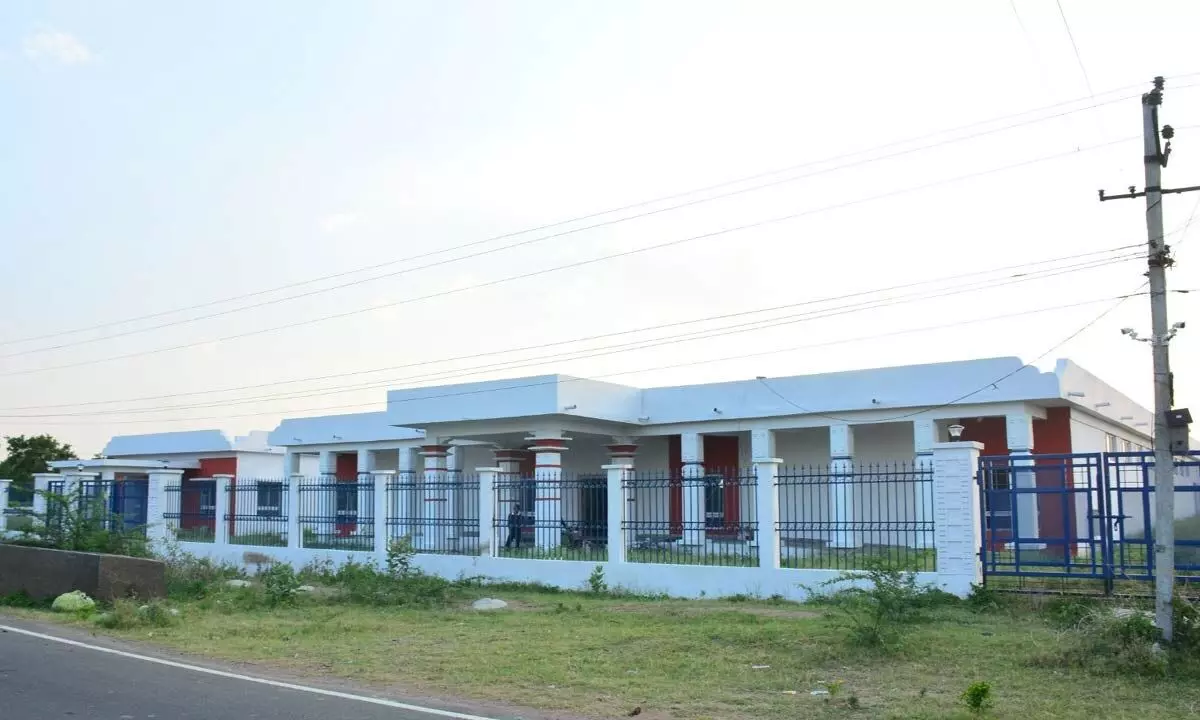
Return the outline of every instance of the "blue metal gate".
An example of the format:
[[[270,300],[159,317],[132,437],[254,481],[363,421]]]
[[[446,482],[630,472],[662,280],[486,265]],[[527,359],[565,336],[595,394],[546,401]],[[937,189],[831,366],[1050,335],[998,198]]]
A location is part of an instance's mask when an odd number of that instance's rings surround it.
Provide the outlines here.
[[[1151,452],[1116,452],[1112,453],[989,456],[980,458],[979,471],[983,541],[980,554],[985,578],[1055,579],[1095,580],[1109,593],[1117,581],[1152,581],[1154,576],[1154,458]],[[1176,457],[1176,518],[1176,572],[1182,582],[1200,581],[1200,452]]]

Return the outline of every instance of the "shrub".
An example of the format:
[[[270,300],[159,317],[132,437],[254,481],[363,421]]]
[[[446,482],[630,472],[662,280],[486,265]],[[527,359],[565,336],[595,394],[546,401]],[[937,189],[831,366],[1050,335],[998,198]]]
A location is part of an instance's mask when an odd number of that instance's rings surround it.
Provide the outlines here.
[[[977,714],[981,714],[992,706],[992,689],[990,684],[983,681],[973,683],[965,690],[961,696],[962,701],[970,711]]]
[[[1034,661],[1041,664],[1081,668],[1104,674],[1162,677],[1168,673],[1168,655],[1160,645],[1161,633],[1152,620],[1141,612],[1118,614],[1108,607],[1099,607],[1091,610],[1075,625],[1065,631],[1061,638],[1061,646],[1055,651]]]
[[[130,528],[125,526],[125,517],[109,512],[106,496],[88,496],[82,488],[65,494],[40,491],[46,500],[46,512],[38,514],[28,513],[33,520],[14,542],[18,544],[72,551],[92,552],[142,557],[151,555],[144,527]]]
[[[604,569],[602,565],[596,565],[590,575],[587,581],[590,591],[594,594],[606,594],[609,589],[605,577]]]
[[[918,585],[914,571],[900,569],[875,559],[867,561],[867,570],[844,572],[821,586],[838,588],[831,592],[809,591],[818,601],[830,604],[849,631],[849,639],[855,644],[878,648],[891,647],[899,638],[902,626],[921,620],[925,609],[948,602],[954,597],[930,587]],[[849,583],[851,587],[840,587]]]
[[[301,584],[291,566],[285,563],[274,563],[264,570],[258,576],[262,584],[264,596],[267,604],[273,607],[286,604],[291,604],[295,602],[297,589]]]
[[[388,574],[395,578],[408,578],[418,572],[412,563],[416,552],[409,536],[390,541],[387,547],[386,564]]]
[[[177,544],[169,544],[159,557],[165,563],[165,579],[169,597],[184,599],[198,599],[207,595],[227,580],[244,577],[245,573],[235,564],[218,562],[207,558],[200,558],[180,550]]]

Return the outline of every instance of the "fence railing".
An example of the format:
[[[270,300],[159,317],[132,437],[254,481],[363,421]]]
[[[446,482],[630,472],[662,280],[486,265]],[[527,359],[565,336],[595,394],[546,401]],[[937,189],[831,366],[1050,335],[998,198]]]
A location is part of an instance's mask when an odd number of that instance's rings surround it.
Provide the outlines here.
[[[301,533],[300,545],[304,548],[334,550],[369,551],[374,549],[374,480],[370,474],[360,474],[356,478],[340,479],[330,476],[302,479],[298,485],[299,503],[298,521]]]
[[[713,565],[750,567],[758,565],[757,477],[752,469],[722,471],[710,468],[701,476],[686,476],[681,473],[633,473],[624,480],[623,487],[627,508],[621,527],[626,547],[627,562]]]
[[[479,522],[480,476],[448,471],[437,478],[418,477],[416,473],[406,473],[396,476],[386,487],[387,529],[389,542],[406,539],[417,552],[437,554],[456,554],[475,555],[481,552],[480,526]]]
[[[779,536],[782,567],[847,570],[862,570],[874,563],[920,571],[935,570],[933,473],[932,466],[897,463],[885,464],[801,466],[780,469],[776,481],[779,506],[777,528]]]
[[[185,480],[178,484],[169,484],[164,486],[164,506],[163,517],[173,537],[177,540],[191,542],[214,542],[216,525],[216,492],[215,481],[208,479]]]
[[[228,493],[228,508],[224,519],[228,524],[228,535],[230,544],[282,547],[287,546],[289,528],[287,495],[288,481],[280,479],[238,478],[226,484],[224,491]]]
[[[119,527],[126,531],[144,534],[147,520],[147,506],[148,488],[145,480],[122,480],[117,481],[87,480],[68,484],[63,481],[51,481],[46,490],[57,499],[46,503],[45,522],[52,526],[67,522],[63,512],[70,512],[76,520],[111,529]]]
[[[503,473],[496,478],[494,511],[492,519],[493,535],[491,541],[497,556],[504,557],[590,561],[603,561],[607,559],[608,500],[606,474],[574,474],[551,471],[526,475]]]

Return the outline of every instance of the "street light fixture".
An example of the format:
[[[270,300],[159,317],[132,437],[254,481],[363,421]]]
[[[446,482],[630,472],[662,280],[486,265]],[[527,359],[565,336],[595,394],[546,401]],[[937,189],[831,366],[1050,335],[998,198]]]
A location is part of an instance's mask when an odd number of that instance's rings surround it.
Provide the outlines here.
[[[963,425],[955,423],[948,427],[948,431],[952,442],[956,442],[960,440],[965,428]]]

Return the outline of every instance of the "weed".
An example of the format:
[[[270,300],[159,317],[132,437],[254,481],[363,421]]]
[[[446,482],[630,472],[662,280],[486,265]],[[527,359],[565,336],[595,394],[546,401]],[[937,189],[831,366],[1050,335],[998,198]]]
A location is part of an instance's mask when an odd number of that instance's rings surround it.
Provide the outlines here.
[[[50,600],[39,600],[32,598],[24,589],[19,591],[0,597],[0,606],[20,608],[44,608],[49,606]]]
[[[981,714],[992,706],[993,702],[992,697],[992,687],[988,682],[980,681],[971,684],[961,695],[961,699],[970,711],[976,714]]]
[[[158,601],[142,604],[133,599],[117,599],[109,610],[96,615],[92,620],[99,626],[107,629],[126,630],[147,627],[165,627],[175,624],[177,618],[165,605]]]
[[[258,576],[262,583],[265,600],[271,607],[295,603],[297,589],[301,584],[291,566],[285,563],[276,563],[261,572]]]
[[[808,591],[819,601],[832,605],[848,628],[850,642],[859,645],[884,649],[892,647],[898,639],[902,627],[922,619],[923,610],[939,604],[947,603],[952,596],[929,587],[917,585],[915,571],[901,570],[882,561],[869,561],[867,570],[843,572],[838,577],[822,585],[839,588],[831,592]],[[841,587],[850,582],[850,587]]]
[[[590,591],[594,594],[606,594],[609,590],[605,577],[604,569],[602,565],[596,565],[590,575],[587,581]]]
[[[168,597],[182,599],[198,599],[204,597],[225,580],[244,577],[244,572],[236,565],[218,562],[208,558],[200,558],[180,550],[177,544],[168,544],[160,557],[165,565],[165,577]]]
[[[418,572],[413,563],[415,549],[410,538],[406,536],[392,541],[387,545],[386,565],[388,574],[395,578],[406,578],[411,577]]]
[[[28,512],[31,522],[12,543],[17,544],[65,550],[147,557],[151,554],[144,527],[127,527],[123,516],[113,514],[109,509],[108,499],[103,493],[91,494],[82,487],[67,493],[37,491],[45,498],[46,510],[39,514]]]

